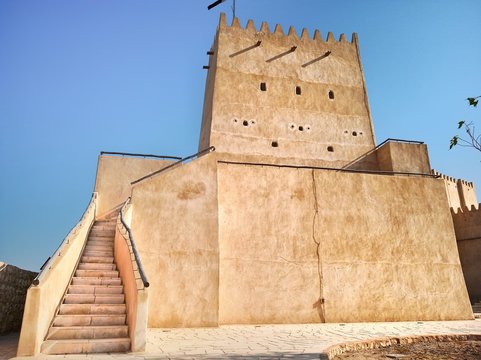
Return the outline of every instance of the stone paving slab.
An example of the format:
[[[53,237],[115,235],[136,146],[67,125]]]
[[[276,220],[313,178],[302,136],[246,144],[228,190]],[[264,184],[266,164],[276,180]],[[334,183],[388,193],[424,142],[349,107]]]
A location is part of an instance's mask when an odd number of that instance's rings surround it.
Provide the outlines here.
[[[391,337],[405,337],[423,335],[461,335],[474,334],[481,335],[481,320],[472,320],[468,321],[420,322],[374,323],[332,324],[265,325],[258,326],[250,325],[242,325],[222,326],[218,328],[162,329],[148,329],[146,351],[142,353],[116,354],[59,355],[53,356],[40,355],[36,359],[80,359],[84,360],[147,359],[244,359],[327,359],[326,350],[332,346],[349,342]],[[30,358],[15,358],[25,360]]]

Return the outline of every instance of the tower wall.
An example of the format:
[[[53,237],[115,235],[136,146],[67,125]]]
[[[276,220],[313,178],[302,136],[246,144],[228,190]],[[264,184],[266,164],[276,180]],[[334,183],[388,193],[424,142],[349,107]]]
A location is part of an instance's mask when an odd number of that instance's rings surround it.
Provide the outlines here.
[[[459,253],[465,280],[470,299],[472,303],[481,301],[481,261],[479,255],[481,252],[481,203],[476,206],[472,205],[469,208],[464,206],[455,211],[452,208],[452,215]]]
[[[340,166],[371,149],[375,143],[356,34],[349,43],[343,34],[337,42],[330,32],[325,41],[317,30],[311,38],[306,30],[299,36],[292,27],[286,35],[278,24],[272,32],[264,22],[258,31],[250,19],[245,28],[241,27],[236,17],[229,27],[222,14],[212,51],[207,80],[203,119],[199,149],[213,145],[220,151],[233,154],[264,155],[275,157],[302,159],[317,159],[333,166]]]

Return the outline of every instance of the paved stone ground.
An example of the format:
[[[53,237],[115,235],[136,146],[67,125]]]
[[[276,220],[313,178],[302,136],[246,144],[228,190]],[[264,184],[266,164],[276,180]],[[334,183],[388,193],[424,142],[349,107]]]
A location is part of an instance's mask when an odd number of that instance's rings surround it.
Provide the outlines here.
[[[217,328],[172,329],[148,329],[146,353],[50,356],[40,355],[38,359],[90,359],[94,360],[121,359],[224,359],[299,359],[303,360],[312,359],[327,359],[327,355],[321,355],[328,348],[334,345],[355,341],[360,341],[390,337],[400,337],[421,335],[460,334],[481,334],[481,320],[469,321],[423,322],[371,323],[341,324],[308,324],[300,325],[224,326]],[[15,358],[19,359],[33,359],[31,358]]]

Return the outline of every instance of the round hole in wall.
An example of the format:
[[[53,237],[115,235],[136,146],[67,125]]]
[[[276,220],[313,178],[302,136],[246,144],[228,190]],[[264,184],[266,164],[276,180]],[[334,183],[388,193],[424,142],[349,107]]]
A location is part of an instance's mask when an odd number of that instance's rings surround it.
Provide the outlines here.
[[[311,130],[311,129],[310,125],[306,125],[306,130],[309,130],[307,131]]]
[[[348,134],[348,130],[345,130],[344,133],[347,134]]]
[[[233,119],[233,120],[236,124],[238,121],[237,119]]]
[[[250,123],[254,125],[256,123],[255,120],[251,120]]]
[[[246,120],[244,120],[243,123],[244,126],[248,126],[248,121]]]
[[[304,130],[303,126],[299,126],[298,130],[299,128],[299,131],[303,131]]]
[[[359,135],[363,135],[363,132],[359,132]]]
[[[353,131],[352,134],[352,136],[357,136],[357,132],[355,131]]]
[[[334,93],[331,89],[328,94],[330,100],[333,100],[334,98]]]
[[[296,126],[293,124],[291,124],[290,127],[290,129],[295,129]]]

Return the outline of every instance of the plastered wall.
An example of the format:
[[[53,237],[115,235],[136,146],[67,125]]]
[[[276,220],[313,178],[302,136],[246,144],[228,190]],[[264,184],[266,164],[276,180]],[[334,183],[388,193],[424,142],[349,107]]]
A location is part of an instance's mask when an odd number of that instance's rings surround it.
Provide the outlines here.
[[[442,180],[422,178],[339,173],[326,171],[226,164],[219,164],[219,251],[220,255],[219,288],[219,323],[305,322],[318,321],[336,322],[470,319],[472,315],[457,252],[455,239]]]
[[[130,195],[131,182],[143,176],[160,169],[172,163],[172,161],[158,159],[125,157],[104,155],[100,155],[98,161],[97,172],[94,191],[98,193],[98,206],[97,213],[100,217],[125,201]]]
[[[379,166],[379,170],[383,171],[404,172],[422,174],[431,174],[431,169],[426,144],[415,144],[391,141],[378,149],[377,155]]]
[[[219,153],[211,153],[180,167],[168,171],[134,186],[132,194],[132,229],[143,264],[150,282],[149,316],[148,327],[188,327],[230,324],[431,320],[470,319],[472,314],[456,247],[455,237],[442,179],[418,177],[374,175],[262,165],[232,164],[232,158]]]
[[[471,302],[476,302],[481,301],[481,212],[481,208],[479,204],[476,208],[474,205],[469,208],[465,207],[452,212],[454,227],[456,234],[458,249],[464,275],[468,291]]]
[[[230,27],[222,14],[213,48],[207,80],[200,148],[214,145],[219,151],[240,154],[252,154],[301,159],[318,159],[327,161],[333,166],[339,166],[367,151],[375,145],[356,35],[350,43],[343,35],[338,42],[331,34],[324,40],[318,31],[309,35],[306,29],[299,35],[292,27],[285,33],[278,24],[273,30],[265,22],[258,30],[250,20],[244,29],[236,18]]]
[[[131,226],[141,260],[150,283],[149,312],[148,327],[179,327],[218,326],[218,270],[217,201],[216,166],[214,154],[210,154],[188,164],[151,178],[135,185],[132,191],[132,215]]]

